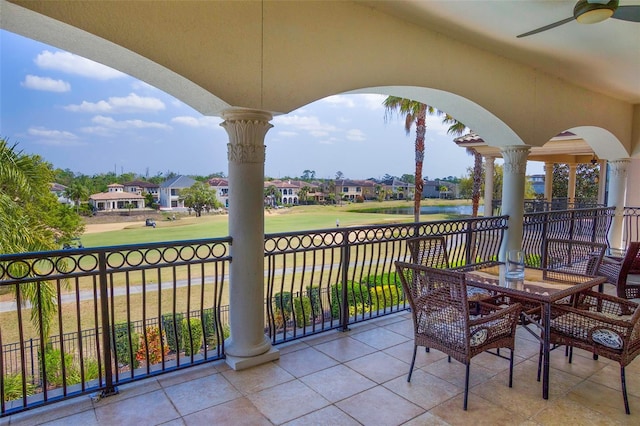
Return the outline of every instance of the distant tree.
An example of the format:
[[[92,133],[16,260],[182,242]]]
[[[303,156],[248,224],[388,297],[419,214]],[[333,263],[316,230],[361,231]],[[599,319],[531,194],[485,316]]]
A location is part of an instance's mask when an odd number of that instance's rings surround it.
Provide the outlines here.
[[[145,192],[143,195],[145,199],[145,206],[147,207],[151,207],[151,208],[155,207],[155,200],[153,194],[149,192]]]
[[[415,184],[415,175],[409,174],[403,174],[399,179],[406,183]],[[425,178],[426,180],[426,177]]]
[[[380,202],[384,201],[386,196],[386,192],[384,188],[381,184],[376,184],[375,187],[376,199]]]
[[[595,200],[597,197],[598,185],[595,178],[599,175],[599,165],[583,164],[578,164],[576,168],[576,185],[575,198],[580,199]],[[568,182],[569,166],[566,164],[559,164],[555,163],[553,169],[553,176],[552,193],[554,198],[563,198],[568,197]]]
[[[183,198],[185,206],[194,210],[196,214],[196,217],[201,217],[202,211],[208,208],[217,208],[221,206],[216,197],[216,191],[206,183],[202,182],[196,182],[191,187],[180,190],[180,197]]]
[[[337,171],[335,176],[335,180],[340,180],[344,179],[344,175],[342,171]]]
[[[315,179],[315,176],[316,172],[312,170],[304,170],[302,175],[301,178],[302,180],[307,181],[311,181]]]
[[[278,188],[274,185],[269,185],[266,189],[265,187],[264,194],[265,198],[270,197],[272,198],[275,205],[280,205],[281,203],[282,198],[282,194]]]
[[[306,186],[302,186],[298,192],[298,196],[301,204],[307,204],[308,200],[308,195],[311,189],[309,186],[305,185]]]
[[[80,213],[79,212],[80,205],[82,201],[88,199],[89,195],[88,189],[79,182],[73,182],[66,188],[65,192],[65,196],[70,199],[73,200],[76,207],[76,212]]]

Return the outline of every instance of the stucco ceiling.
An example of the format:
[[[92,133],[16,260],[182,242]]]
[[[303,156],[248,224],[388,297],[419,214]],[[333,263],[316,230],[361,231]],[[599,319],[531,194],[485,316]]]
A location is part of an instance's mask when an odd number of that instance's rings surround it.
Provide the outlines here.
[[[422,26],[506,57],[511,58],[587,88],[636,104],[640,104],[640,23],[609,19],[598,24],[586,25],[573,21],[550,30],[523,38],[515,38],[520,34],[572,16],[576,0],[509,0],[505,1],[483,0],[454,1],[448,0],[400,0],[396,1],[366,1],[370,6]],[[640,5],[640,0],[620,0],[619,5]]]

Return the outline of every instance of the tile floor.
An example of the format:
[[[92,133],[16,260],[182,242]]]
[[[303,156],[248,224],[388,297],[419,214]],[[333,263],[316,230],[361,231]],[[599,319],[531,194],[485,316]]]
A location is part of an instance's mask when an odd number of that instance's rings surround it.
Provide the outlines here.
[[[455,424],[525,425],[640,424],[640,361],[636,360],[627,369],[627,380],[632,416],[625,415],[620,388],[618,365],[603,358],[595,362],[589,353],[575,350],[573,363],[569,365],[562,349],[552,353],[551,389],[549,401],[541,399],[541,385],[536,380],[538,344],[525,330],[518,329],[513,389],[508,388],[508,361],[484,353],[473,360],[468,412],[462,410],[464,366],[454,361],[448,363],[445,355],[436,351],[419,351],[411,383],[407,383],[406,378],[413,348],[411,319],[408,311],[387,317],[355,325],[347,332],[335,331],[278,346],[281,355],[279,360],[243,371],[233,371],[223,362],[216,362],[122,386],[118,395],[95,402],[86,396],[1,419],[0,425],[196,425],[207,424],[226,425],[438,425]]]

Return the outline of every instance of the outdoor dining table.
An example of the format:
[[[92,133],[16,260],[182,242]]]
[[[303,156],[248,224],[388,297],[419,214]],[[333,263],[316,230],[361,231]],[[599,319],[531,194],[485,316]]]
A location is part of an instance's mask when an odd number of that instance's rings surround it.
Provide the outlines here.
[[[509,279],[505,277],[505,265],[497,262],[466,266],[457,270],[465,273],[467,285],[486,290],[492,294],[507,296],[504,300],[511,300],[539,306],[541,314],[532,316],[524,313],[528,321],[523,321],[525,328],[541,342],[543,347],[542,395],[544,399],[548,399],[549,387],[549,374],[550,366],[549,361],[550,345],[549,341],[551,317],[551,306],[555,303],[572,303],[574,295],[604,283],[606,279],[602,277],[595,277],[564,272],[526,267],[524,279]],[[532,324],[542,330],[542,337],[528,327]]]

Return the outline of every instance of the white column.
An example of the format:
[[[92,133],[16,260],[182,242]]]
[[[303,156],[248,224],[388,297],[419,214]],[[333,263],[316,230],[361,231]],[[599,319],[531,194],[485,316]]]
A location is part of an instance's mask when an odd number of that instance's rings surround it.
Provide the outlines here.
[[[605,200],[607,180],[607,160],[599,160],[598,188],[597,199],[597,203],[604,206]]]
[[[630,159],[620,159],[609,161],[609,178],[610,176],[609,187],[608,206],[616,208],[615,213],[609,233],[608,239],[611,248],[617,248],[621,249],[625,248],[623,240],[623,215],[625,202],[628,167],[630,163]]]
[[[524,199],[526,164],[530,147],[525,145],[501,147],[501,149],[504,160],[502,196],[502,215],[509,215],[509,219],[508,228],[506,232],[500,252],[500,260],[504,261],[509,250],[522,248],[523,229]]]
[[[230,251],[232,258],[230,269],[229,305],[230,336],[225,342],[226,363],[236,370],[243,369],[279,358],[279,352],[273,348],[268,337],[264,333],[265,304],[264,275],[264,221],[263,190],[265,151],[264,138],[267,132],[272,126],[269,122],[272,118],[271,113],[265,111],[231,108],[223,112],[222,116],[225,120],[221,125],[227,132],[229,137],[228,152],[229,176],[229,234],[232,239]]]
[[[545,176],[544,199],[549,203],[551,203],[553,199],[553,169],[554,163],[550,162],[545,162],[544,166]]]
[[[484,216],[486,217],[493,216],[493,194],[494,184],[493,180],[494,176],[494,167],[495,157],[489,156],[485,156],[485,178],[484,201]]]
[[[567,200],[570,205],[575,203],[576,182],[577,170],[577,164],[575,163],[568,164],[569,169],[568,174],[568,185],[567,196],[568,200]]]

